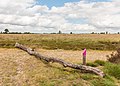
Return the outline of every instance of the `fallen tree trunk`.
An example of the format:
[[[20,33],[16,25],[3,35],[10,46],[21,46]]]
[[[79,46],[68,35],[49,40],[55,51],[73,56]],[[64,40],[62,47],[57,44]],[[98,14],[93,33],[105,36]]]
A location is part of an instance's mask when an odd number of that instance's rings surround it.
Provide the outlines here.
[[[91,72],[98,75],[102,77],[103,77],[106,75],[103,73],[104,72],[96,68],[88,66],[75,64],[67,62],[63,60],[62,59],[49,57],[50,58],[43,56],[37,52],[32,50],[31,48],[28,48],[18,43],[16,43],[15,46],[16,47],[21,49],[25,51],[29,54],[35,56],[35,57],[45,61],[48,62],[56,62],[64,66],[65,67],[69,67],[74,69],[83,70],[91,73]]]

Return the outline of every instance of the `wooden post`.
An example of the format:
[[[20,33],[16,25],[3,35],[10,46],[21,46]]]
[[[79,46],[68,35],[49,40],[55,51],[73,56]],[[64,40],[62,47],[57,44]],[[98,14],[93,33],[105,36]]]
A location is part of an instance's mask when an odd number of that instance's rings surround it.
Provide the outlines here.
[[[86,65],[86,56],[83,56],[83,65]]]
[[[84,49],[83,54],[83,65],[86,65],[86,49]]]

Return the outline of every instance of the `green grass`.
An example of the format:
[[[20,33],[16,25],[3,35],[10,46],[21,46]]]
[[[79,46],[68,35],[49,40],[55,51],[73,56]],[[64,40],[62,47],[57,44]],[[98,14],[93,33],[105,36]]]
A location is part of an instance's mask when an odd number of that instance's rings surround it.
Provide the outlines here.
[[[91,62],[90,62],[86,64],[87,66],[98,67],[99,65],[99,64]]]
[[[91,86],[119,86],[117,83],[116,85],[116,81],[120,84],[120,65],[118,64],[114,64],[112,63],[99,60],[95,60],[97,61],[87,63],[88,66],[97,67],[99,68],[99,66],[102,66],[101,70],[102,69],[106,75],[104,78],[101,78],[92,74],[83,74],[81,77],[81,78],[90,82],[91,84],[92,82]]]
[[[114,78],[108,75],[104,78],[102,78],[98,76],[91,74],[82,74],[81,78],[89,82],[90,82],[90,86],[117,86],[114,80]]]
[[[96,60],[93,62],[89,62],[85,65],[95,67],[102,66],[103,66],[107,63],[104,61],[100,60]]]
[[[97,60],[93,63],[99,64],[100,66],[104,66],[106,62],[101,60]]]
[[[105,64],[105,68],[104,69],[106,73],[118,79],[120,79],[120,65],[118,64],[116,64],[110,63],[109,62]]]
[[[93,85],[94,86],[118,86],[114,83],[116,82],[110,81],[110,79],[99,79],[101,78],[97,79],[91,81]]]

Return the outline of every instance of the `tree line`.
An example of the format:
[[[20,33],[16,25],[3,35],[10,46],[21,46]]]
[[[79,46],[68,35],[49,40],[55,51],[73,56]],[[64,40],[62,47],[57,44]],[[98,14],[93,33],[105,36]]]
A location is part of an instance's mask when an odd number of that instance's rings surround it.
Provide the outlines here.
[[[34,34],[36,33],[27,32],[21,33],[23,32],[10,32],[9,29],[4,29],[4,32],[0,32],[0,34]],[[92,32],[89,34],[112,34],[107,31],[105,32],[99,32],[101,33]],[[66,34],[61,32],[63,31],[60,30],[56,33],[42,33],[45,34]],[[118,33],[114,33],[116,34],[120,34],[120,32],[116,32]],[[75,34],[72,32],[68,33],[71,34]]]
[[[25,33],[19,32],[10,32],[9,29],[4,29],[4,31],[2,32],[0,32],[0,34],[33,34],[29,32],[23,32]]]

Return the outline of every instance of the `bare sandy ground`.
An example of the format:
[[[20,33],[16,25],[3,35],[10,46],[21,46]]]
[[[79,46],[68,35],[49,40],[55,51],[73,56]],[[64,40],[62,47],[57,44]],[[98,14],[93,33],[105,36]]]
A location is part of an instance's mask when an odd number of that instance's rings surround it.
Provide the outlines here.
[[[84,51],[79,51],[65,50],[50,50],[38,49],[37,51],[41,53],[41,54],[45,56],[52,57],[61,58],[67,61],[76,62],[81,62],[82,60],[82,52]],[[110,55],[111,53],[112,52],[114,51],[100,51],[98,50],[99,51],[95,50],[88,50],[87,53],[87,61],[103,60],[106,61],[107,59],[106,55]]]
[[[35,50],[41,54],[41,55],[50,57],[54,57],[63,59],[67,61],[76,62],[81,62],[82,60],[82,52],[84,51],[79,51],[65,50],[57,49],[59,50],[49,50],[41,49],[37,49]],[[23,58],[27,58],[31,55],[29,55],[25,52],[19,49],[14,49],[0,48],[0,59],[2,58],[6,59],[5,58],[7,59],[12,58],[19,58],[19,57]],[[107,51],[93,50],[87,50],[87,61],[103,60],[107,60],[107,59],[106,55],[110,55],[113,51]]]

